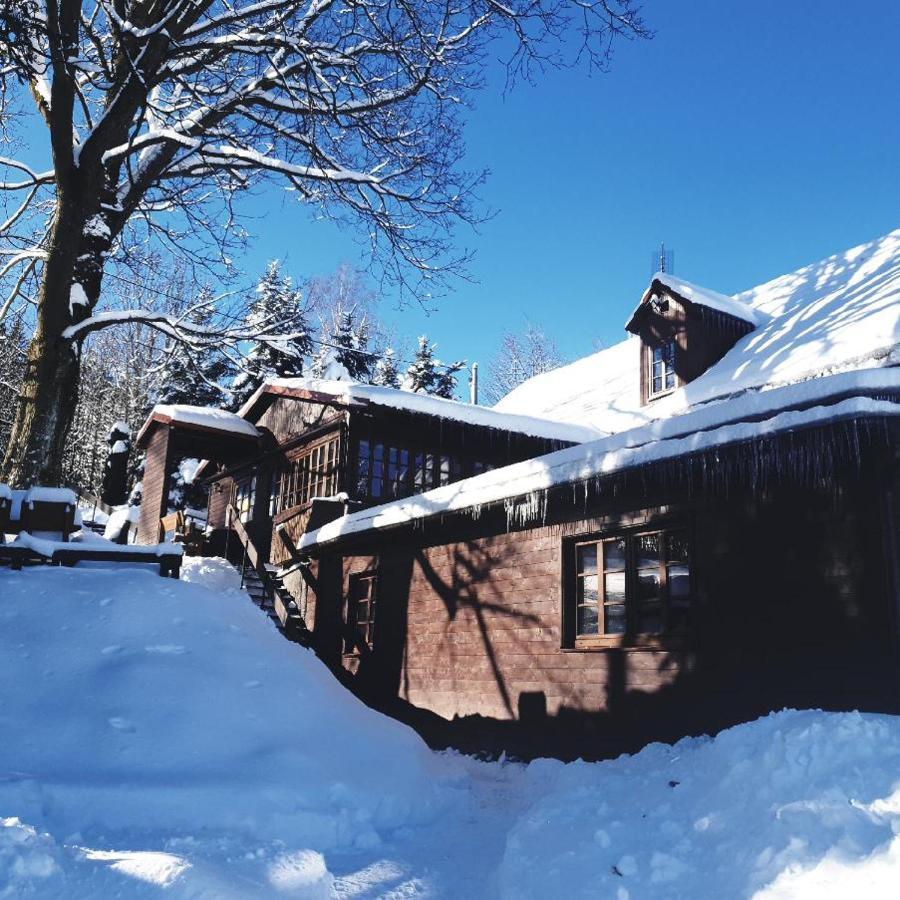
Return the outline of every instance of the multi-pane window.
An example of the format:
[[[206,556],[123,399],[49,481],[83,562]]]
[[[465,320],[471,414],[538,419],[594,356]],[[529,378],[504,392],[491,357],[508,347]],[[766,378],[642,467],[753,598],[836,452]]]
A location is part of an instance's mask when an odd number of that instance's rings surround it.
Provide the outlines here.
[[[689,541],[683,529],[667,529],[580,541],[574,546],[575,588],[574,606],[576,639],[589,643],[592,638],[627,634],[654,635],[684,631],[690,624],[691,590]]]
[[[273,498],[270,504],[272,514],[308,503],[315,497],[333,496],[337,492],[339,468],[339,436],[334,437],[306,450],[289,461],[285,469],[276,476],[275,483],[277,490],[273,488]]]
[[[243,523],[246,523],[252,519],[256,492],[256,478],[254,477],[243,479],[234,483],[233,494],[233,505],[237,511],[239,520]]]
[[[422,448],[398,446],[369,439],[362,439],[357,442],[356,497],[390,500],[424,492],[461,479],[469,474],[476,474],[491,467],[481,462],[477,462],[468,467],[463,459],[447,454],[436,453]]]
[[[355,574],[350,576],[347,606],[347,625],[349,634],[345,642],[345,653],[355,652],[362,643],[371,650],[374,640],[375,630],[376,597],[377,575],[373,572]]]
[[[649,361],[649,396],[653,396],[668,392],[676,387],[675,359],[676,353],[676,343],[674,339],[650,348]]]

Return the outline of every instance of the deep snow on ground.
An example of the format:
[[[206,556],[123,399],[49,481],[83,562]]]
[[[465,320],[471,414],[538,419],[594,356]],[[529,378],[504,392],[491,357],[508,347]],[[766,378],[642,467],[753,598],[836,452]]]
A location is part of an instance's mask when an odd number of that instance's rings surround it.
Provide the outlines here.
[[[605,763],[484,763],[456,755],[431,753],[413,731],[368,709],[340,686],[312,654],[285,641],[239,589],[236,574],[219,560],[186,560],[184,582],[169,581],[142,567],[34,568],[18,573],[0,569],[0,897],[82,898],[429,897],[471,898],[628,897],[897,897],[900,880],[900,718],[873,715],[782,712],[709,738],[695,738]]]

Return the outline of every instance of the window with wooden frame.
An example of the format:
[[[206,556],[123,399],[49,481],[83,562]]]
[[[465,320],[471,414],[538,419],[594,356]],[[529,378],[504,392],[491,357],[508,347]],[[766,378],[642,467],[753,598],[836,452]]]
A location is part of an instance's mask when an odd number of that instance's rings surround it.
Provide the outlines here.
[[[481,463],[468,464],[458,457],[412,446],[402,446],[367,438],[358,440],[356,444],[356,497],[388,500],[406,497],[442,486],[491,467]]]
[[[351,574],[349,581],[346,612],[346,622],[348,634],[345,640],[345,654],[358,653],[362,645],[371,650],[374,644],[377,591],[377,573],[372,571]]]
[[[675,368],[677,346],[674,338],[656,345],[647,348],[648,374],[647,386],[648,400],[670,392],[677,386],[677,380]]]
[[[335,435],[330,438],[304,450],[289,461],[287,466],[276,476],[278,491],[276,499],[270,506],[273,514],[309,503],[313,498],[332,496],[338,491],[340,435]]]
[[[690,547],[687,530],[683,526],[576,540],[568,557],[573,572],[569,582],[574,595],[568,598],[572,621],[569,631],[575,648],[619,646],[634,638],[636,643],[646,638],[650,644],[661,636],[685,634],[690,629],[692,597]]]
[[[256,476],[235,481],[233,485],[232,504],[237,511],[240,522],[246,523],[252,520],[253,516],[256,492]]]

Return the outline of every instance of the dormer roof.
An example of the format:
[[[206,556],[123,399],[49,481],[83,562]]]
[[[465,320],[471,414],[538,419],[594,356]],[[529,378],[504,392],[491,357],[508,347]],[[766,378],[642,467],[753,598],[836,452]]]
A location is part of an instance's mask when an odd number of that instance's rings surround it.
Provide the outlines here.
[[[758,311],[743,301],[691,283],[665,272],[656,272],[631,315],[625,329],[632,333],[639,333],[640,321],[653,297],[671,293],[688,306],[700,307],[750,324],[755,327],[762,323],[764,317]]]

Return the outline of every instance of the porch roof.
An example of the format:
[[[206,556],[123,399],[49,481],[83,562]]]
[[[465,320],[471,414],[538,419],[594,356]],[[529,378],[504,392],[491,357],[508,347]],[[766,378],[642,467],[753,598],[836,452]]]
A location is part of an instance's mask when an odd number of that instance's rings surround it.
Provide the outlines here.
[[[168,427],[170,431],[170,448],[176,453],[194,458],[225,462],[230,462],[253,451],[261,439],[261,432],[251,423],[234,413],[216,409],[195,406],[158,404],[151,412],[137,436],[136,443],[139,448],[145,448],[154,429],[158,427]]]

